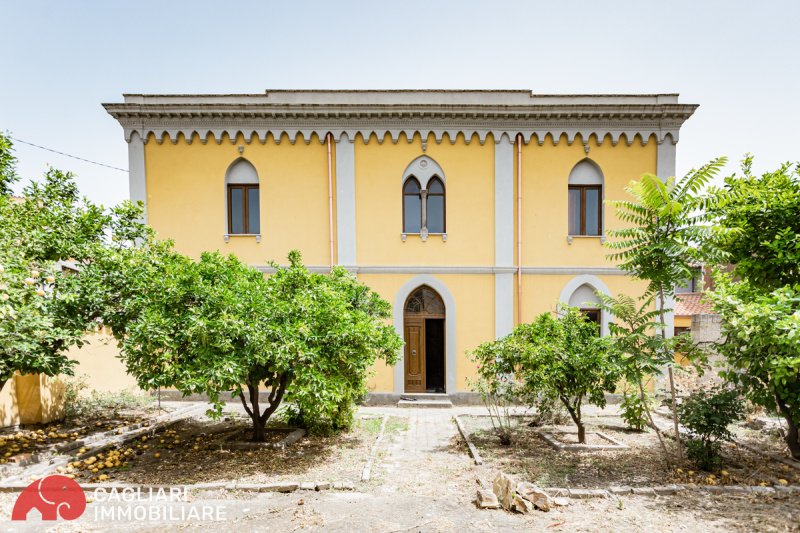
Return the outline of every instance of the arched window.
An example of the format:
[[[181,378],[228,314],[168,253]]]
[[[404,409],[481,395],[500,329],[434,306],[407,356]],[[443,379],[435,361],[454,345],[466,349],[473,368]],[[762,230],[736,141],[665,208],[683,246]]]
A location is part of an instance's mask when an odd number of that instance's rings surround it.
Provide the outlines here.
[[[592,160],[584,159],[573,168],[569,176],[568,189],[568,234],[578,236],[598,236],[602,234],[602,220],[603,176],[599,167]]]
[[[602,330],[602,311],[599,298],[596,293],[595,289],[586,282],[573,292],[568,302],[570,306],[579,308],[581,312],[586,316],[588,320],[597,324],[598,330],[598,335],[600,335]]]
[[[420,233],[422,226],[422,200],[419,182],[412,176],[407,179],[403,187],[403,229],[404,233]]]
[[[258,175],[254,166],[247,160],[240,158],[230,166],[226,174],[226,193],[228,234],[234,235],[239,234],[260,234],[260,196]]]
[[[429,181],[427,191],[427,199],[426,220],[424,224],[430,233],[445,233],[445,191],[443,183],[438,177],[434,177]]]
[[[409,165],[403,175],[403,233],[419,233],[424,237],[429,233],[445,235],[446,231],[446,213],[445,178],[441,167],[433,160],[427,156],[420,156]]]

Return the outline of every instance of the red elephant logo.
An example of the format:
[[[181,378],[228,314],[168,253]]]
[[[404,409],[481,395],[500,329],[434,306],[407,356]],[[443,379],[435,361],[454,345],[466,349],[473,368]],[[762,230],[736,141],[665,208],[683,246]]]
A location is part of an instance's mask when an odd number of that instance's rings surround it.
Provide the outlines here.
[[[42,520],[50,521],[57,520],[59,516],[66,520],[73,520],[78,518],[84,513],[87,504],[85,495],[82,488],[71,478],[60,475],[51,475],[33,482],[22,491],[15,503],[12,513],[12,520],[26,520],[30,510],[36,508],[41,514]]]

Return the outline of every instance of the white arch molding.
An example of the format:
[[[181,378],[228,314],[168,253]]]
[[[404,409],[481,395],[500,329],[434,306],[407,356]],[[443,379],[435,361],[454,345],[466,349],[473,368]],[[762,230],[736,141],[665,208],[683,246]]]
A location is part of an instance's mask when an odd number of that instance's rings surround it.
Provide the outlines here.
[[[585,285],[592,287],[596,291],[611,297],[610,291],[605,283],[594,275],[580,275],[571,279],[563,288],[559,297],[559,302],[568,305],[573,294],[580,288]],[[605,336],[609,335],[609,330],[608,325],[611,318],[610,313],[603,311],[601,314],[601,335]]]
[[[427,274],[420,274],[406,281],[400,288],[396,294],[393,307],[393,322],[397,334],[404,339],[404,306],[409,295],[416,289],[423,285],[427,285],[436,291],[442,299],[445,305],[445,387],[447,395],[456,393],[456,304],[453,295],[442,281],[434,276]],[[393,371],[394,383],[394,394],[404,394],[404,350],[402,350]]]
[[[446,188],[446,178],[443,170],[438,163],[427,155],[423,155],[416,158],[408,165],[402,175],[401,186],[405,184],[406,180],[412,175],[419,181],[421,189],[428,189],[428,184],[433,177],[439,177]]]

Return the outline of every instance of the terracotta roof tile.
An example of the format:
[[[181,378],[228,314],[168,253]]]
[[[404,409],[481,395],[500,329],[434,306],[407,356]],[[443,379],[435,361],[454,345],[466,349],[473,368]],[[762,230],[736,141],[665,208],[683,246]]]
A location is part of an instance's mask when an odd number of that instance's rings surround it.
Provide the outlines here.
[[[703,299],[703,293],[681,293],[675,295],[674,316],[688,316],[704,314],[715,314],[710,303]]]

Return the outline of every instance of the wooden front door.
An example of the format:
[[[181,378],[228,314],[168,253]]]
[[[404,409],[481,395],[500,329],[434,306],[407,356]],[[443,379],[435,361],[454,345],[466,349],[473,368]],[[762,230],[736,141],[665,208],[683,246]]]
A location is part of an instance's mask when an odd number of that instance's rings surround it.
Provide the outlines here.
[[[426,319],[445,319],[445,309],[443,301],[436,291],[427,286],[421,286],[410,295],[404,307],[404,338],[405,342],[404,355],[404,392],[427,392],[426,369],[427,365],[426,352]]]
[[[425,357],[425,349],[424,320],[414,319],[408,319],[405,324],[405,392],[426,392],[425,371],[426,366]]]

